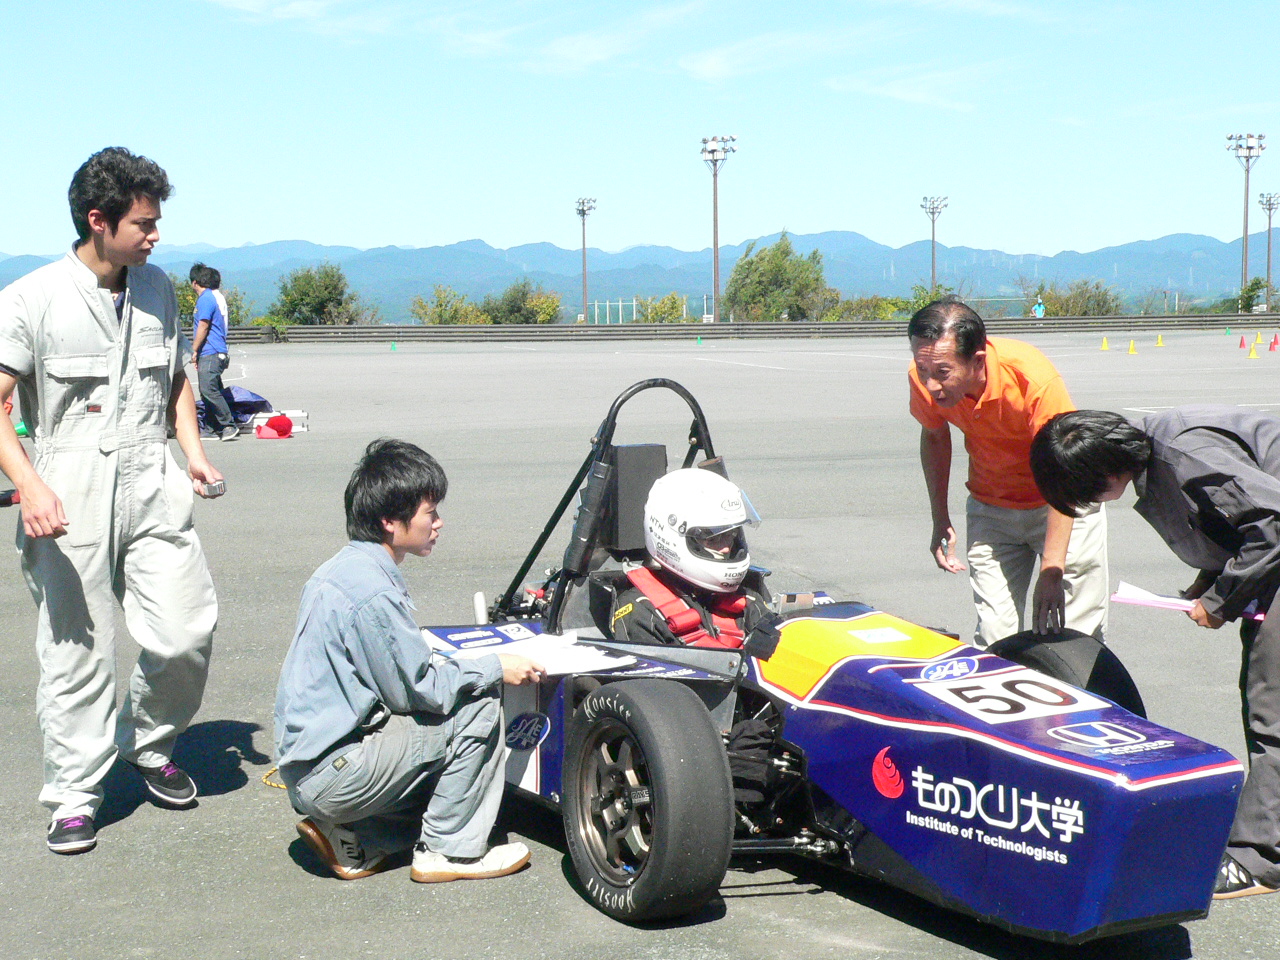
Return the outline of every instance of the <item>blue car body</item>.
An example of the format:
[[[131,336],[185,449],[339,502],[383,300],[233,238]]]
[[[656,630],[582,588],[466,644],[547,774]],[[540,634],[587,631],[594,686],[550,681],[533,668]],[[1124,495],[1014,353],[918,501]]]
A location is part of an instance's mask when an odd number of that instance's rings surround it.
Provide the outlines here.
[[[1018,933],[1068,943],[1205,916],[1243,779],[1241,762],[1222,750],[1137,716],[1100,697],[862,604],[828,602],[783,622],[777,647],[766,660],[739,652],[667,647],[625,647],[600,638],[578,640],[627,659],[583,673],[558,676],[535,687],[506,688],[508,780],[517,791],[558,808],[562,803],[565,732],[572,715],[572,685],[588,675],[595,686],[643,676],[691,686],[702,699],[727,738],[736,701],[747,696],[768,698],[780,716],[780,739],[801,759],[810,820],[803,827],[825,840],[821,858],[891,883],[931,901]],[[490,650],[542,634],[541,622],[526,620],[475,627],[427,628],[439,649]]]

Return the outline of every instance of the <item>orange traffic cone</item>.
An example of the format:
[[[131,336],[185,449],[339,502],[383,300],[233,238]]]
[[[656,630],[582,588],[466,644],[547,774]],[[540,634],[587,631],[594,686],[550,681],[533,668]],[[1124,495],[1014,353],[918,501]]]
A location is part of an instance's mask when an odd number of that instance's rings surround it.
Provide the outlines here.
[[[1277,339],[1273,338],[1268,348],[1269,352],[1276,352],[1278,347],[1280,343]]]
[[[1239,348],[1243,349],[1247,346],[1246,337],[1242,335],[1240,339]]]

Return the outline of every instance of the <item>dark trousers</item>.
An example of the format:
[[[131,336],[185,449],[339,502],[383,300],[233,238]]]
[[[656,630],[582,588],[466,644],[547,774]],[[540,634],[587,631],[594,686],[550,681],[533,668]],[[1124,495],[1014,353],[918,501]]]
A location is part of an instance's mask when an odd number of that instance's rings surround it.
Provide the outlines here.
[[[1246,743],[1249,757],[1249,772],[1241,794],[1229,842],[1229,852],[1259,881],[1269,886],[1280,887],[1280,604],[1273,603],[1265,621],[1244,620],[1241,627],[1242,651],[1240,686]]]
[[[222,374],[229,362],[226,354],[207,354],[199,357],[197,363],[200,394],[204,404],[204,423],[216,435],[235,424],[230,408],[223,394]]]

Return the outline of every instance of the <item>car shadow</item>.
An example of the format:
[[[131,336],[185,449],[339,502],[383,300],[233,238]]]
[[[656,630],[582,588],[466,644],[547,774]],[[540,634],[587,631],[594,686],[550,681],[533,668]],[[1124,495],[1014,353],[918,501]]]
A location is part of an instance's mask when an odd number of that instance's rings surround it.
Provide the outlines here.
[[[793,875],[794,880],[777,883],[778,889],[742,895],[757,896],[830,892],[934,936],[997,960],[1189,960],[1193,955],[1190,936],[1184,925],[1177,924],[1104,938],[1074,946],[1050,943],[1011,933],[975,919],[951,912],[889,885],[822,864],[791,857],[774,859],[736,858],[732,861],[730,879],[735,871],[748,874],[763,869],[781,869]],[[754,885],[743,884],[747,890],[757,889]]]
[[[560,870],[567,883],[583,901],[594,909],[594,904],[579,880],[567,847],[561,815],[531,800],[508,793],[494,831],[512,831],[525,838],[558,851],[561,855]],[[717,895],[696,911],[685,916],[649,922],[629,924],[639,929],[652,930],[675,929],[696,926],[722,919],[728,911],[722,898]]]
[[[244,787],[250,781],[243,765],[266,766],[272,759],[255,748],[252,736],[262,728],[257,724],[233,720],[213,720],[194,724],[179,737],[174,750],[173,761],[191,776],[197,786],[200,796],[206,798],[224,795]],[[142,780],[132,765],[118,759],[103,781],[104,800],[94,821],[99,828],[124,820],[149,798]]]

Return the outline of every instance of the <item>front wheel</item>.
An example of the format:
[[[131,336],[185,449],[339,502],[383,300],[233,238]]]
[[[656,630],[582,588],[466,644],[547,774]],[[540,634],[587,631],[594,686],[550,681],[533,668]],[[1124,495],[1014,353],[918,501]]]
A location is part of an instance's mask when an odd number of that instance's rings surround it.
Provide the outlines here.
[[[1091,635],[1068,629],[1058,634],[1037,634],[1028,630],[991,644],[990,652],[1020,665],[1028,667],[1107,699],[1141,717],[1146,717],[1145,707],[1136,685],[1120,660],[1106,645]]]
[[[562,785],[564,825],[570,853],[578,876],[589,897],[600,910],[622,921],[635,922],[684,915],[696,910],[716,893],[725,875],[731,850],[733,823],[733,796],[729,765],[723,743],[702,701],[687,687],[673,681],[635,680],[606,684],[585,697],[569,724]]]

